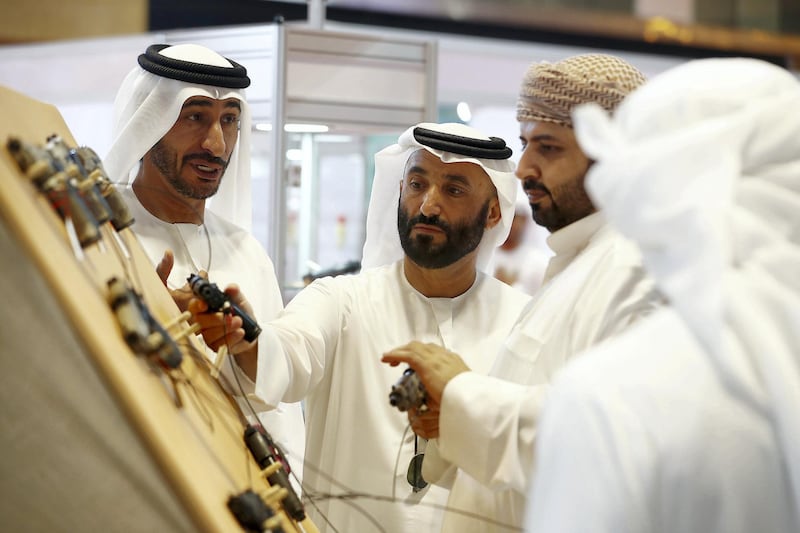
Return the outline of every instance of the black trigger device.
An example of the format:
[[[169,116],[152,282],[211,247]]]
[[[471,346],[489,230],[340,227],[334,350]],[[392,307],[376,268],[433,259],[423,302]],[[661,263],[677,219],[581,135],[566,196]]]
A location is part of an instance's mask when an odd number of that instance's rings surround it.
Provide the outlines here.
[[[238,316],[242,319],[242,326],[245,332],[245,340],[252,342],[258,337],[262,330],[258,324],[252,317],[231,301],[229,297],[224,292],[219,289],[217,285],[196,274],[190,274],[187,280],[195,296],[203,300],[208,305],[208,311],[228,313]]]

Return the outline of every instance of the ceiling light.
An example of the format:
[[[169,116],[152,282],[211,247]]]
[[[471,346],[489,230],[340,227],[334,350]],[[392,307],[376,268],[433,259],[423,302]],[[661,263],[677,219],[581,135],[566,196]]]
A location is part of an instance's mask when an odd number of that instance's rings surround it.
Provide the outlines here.
[[[465,102],[460,102],[457,104],[456,111],[457,115],[461,121],[466,123],[470,121],[472,117],[470,109],[469,104]]]

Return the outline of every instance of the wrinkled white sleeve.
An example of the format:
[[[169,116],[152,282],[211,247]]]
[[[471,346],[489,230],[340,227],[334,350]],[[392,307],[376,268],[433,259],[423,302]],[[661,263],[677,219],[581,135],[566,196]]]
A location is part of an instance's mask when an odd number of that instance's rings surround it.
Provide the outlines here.
[[[428,482],[448,489],[452,488],[455,477],[457,466],[441,457],[438,446],[438,438],[428,441],[424,454],[422,471],[423,479]]]
[[[278,339],[268,326],[262,324],[262,331],[258,339],[258,368],[256,382],[252,381],[236,362],[234,358],[229,358],[222,367],[220,373],[224,378],[225,388],[235,396],[244,396],[256,411],[261,411],[274,409],[282,401],[281,394],[286,388],[289,378],[287,367],[276,362],[269,365],[269,371],[262,371],[262,364],[276,353],[280,353],[282,348]]]
[[[536,446],[537,462],[526,514],[525,530],[540,533],[642,533],[650,531],[646,519],[646,493],[638,479],[644,470],[635,465],[645,459],[647,446],[636,445],[634,434],[627,430],[637,423],[627,410],[611,410],[595,395],[586,392],[587,383],[580,381],[566,382],[562,380],[553,385],[540,425]]]
[[[486,486],[495,489],[512,489],[526,494],[533,466],[534,442],[541,407],[549,385],[525,386],[471,372],[465,372],[452,379],[445,387],[441,405],[440,420],[439,452],[442,458],[453,463]]]
[[[296,402],[302,400],[323,377],[327,365],[334,355],[342,326],[341,299],[347,293],[333,277],[317,280],[297,294],[276,319],[264,325],[259,341],[258,368],[255,393],[268,405],[273,406],[280,402]]]

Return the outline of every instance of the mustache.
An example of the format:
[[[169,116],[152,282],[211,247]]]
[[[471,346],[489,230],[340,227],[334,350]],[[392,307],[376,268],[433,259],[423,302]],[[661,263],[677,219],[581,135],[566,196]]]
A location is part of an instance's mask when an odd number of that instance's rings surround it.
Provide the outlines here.
[[[435,226],[440,228],[445,231],[448,231],[450,227],[447,223],[440,220],[438,214],[431,217],[428,217],[423,214],[420,214],[416,216],[409,219],[408,224],[409,229],[417,224],[423,224],[431,226]]]
[[[204,153],[195,153],[193,154],[189,154],[183,157],[183,163],[187,163],[191,160],[200,160],[215,164],[221,165],[224,169],[228,166],[228,161],[221,158]]]
[[[530,179],[523,181],[523,190],[527,192],[527,191],[532,190],[538,190],[549,194],[549,191],[541,182]]]

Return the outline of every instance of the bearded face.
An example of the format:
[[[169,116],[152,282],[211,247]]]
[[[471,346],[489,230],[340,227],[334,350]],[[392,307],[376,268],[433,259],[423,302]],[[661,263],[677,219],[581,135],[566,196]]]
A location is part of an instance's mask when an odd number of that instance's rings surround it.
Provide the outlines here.
[[[441,220],[438,215],[428,217],[421,213],[412,217],[399,203],[397,222],[401,245],[405,253],[414,263],[423,268],[434,269],[444,268],[454,263],[476,249],[480,243],[486,226],[489,209],[488,200],[483,206],[477,216],[472,219],[467,218],[454,223],[448,223]],[[444,233],[444,239],[437,243],[432,235],[428,233],[411,234],[413,229],[418,224],[439,228]]]
[[[419,149],[410,155],[405,166],[397,214],[398,236],[407,258],[421,268],[438,269],[447,267],[462,260],[469,255],[475,256],[485,230],[494,227],[500,220],[500,210],[496,189],[486,171],[478,164],[463,161],[445,162],[436,155],[424,149]]]
[[[204,200],[216,194],[238,139],[241,110],[241,102],[235,98],[221,100],[200,96],[192,96],[185,101],[174,125],[148,153],[149,160],[161,176],[174,190],[187,199]]]
[[[520,179],[532,210],[532,218],[537,224],[546,228],[551,232],[557,231],[597,211],[584,187],[584,182],[591,162],[580,148],[572,129],[561,125],[545,122],[524,121],[520,123],[520,138],[522,142],[523,152],[516,170],[516,175]]]
[[[150,154],[153,164],[176,192],[187,198],[202,200],[212,197],[216,194],[221,183],[222,178],[229,162],[219,157],[215,157],[204,153],[192,153],[184,155],[179,164],[177,151],[162,139],[151,149]],[[203,169],[207,173],[209,168],[217,168],[219,176],[217,179],[201,179],[196,177],[197,171],[192,172],[193,168]],[[191,174],[189,178],[183,174]]]

